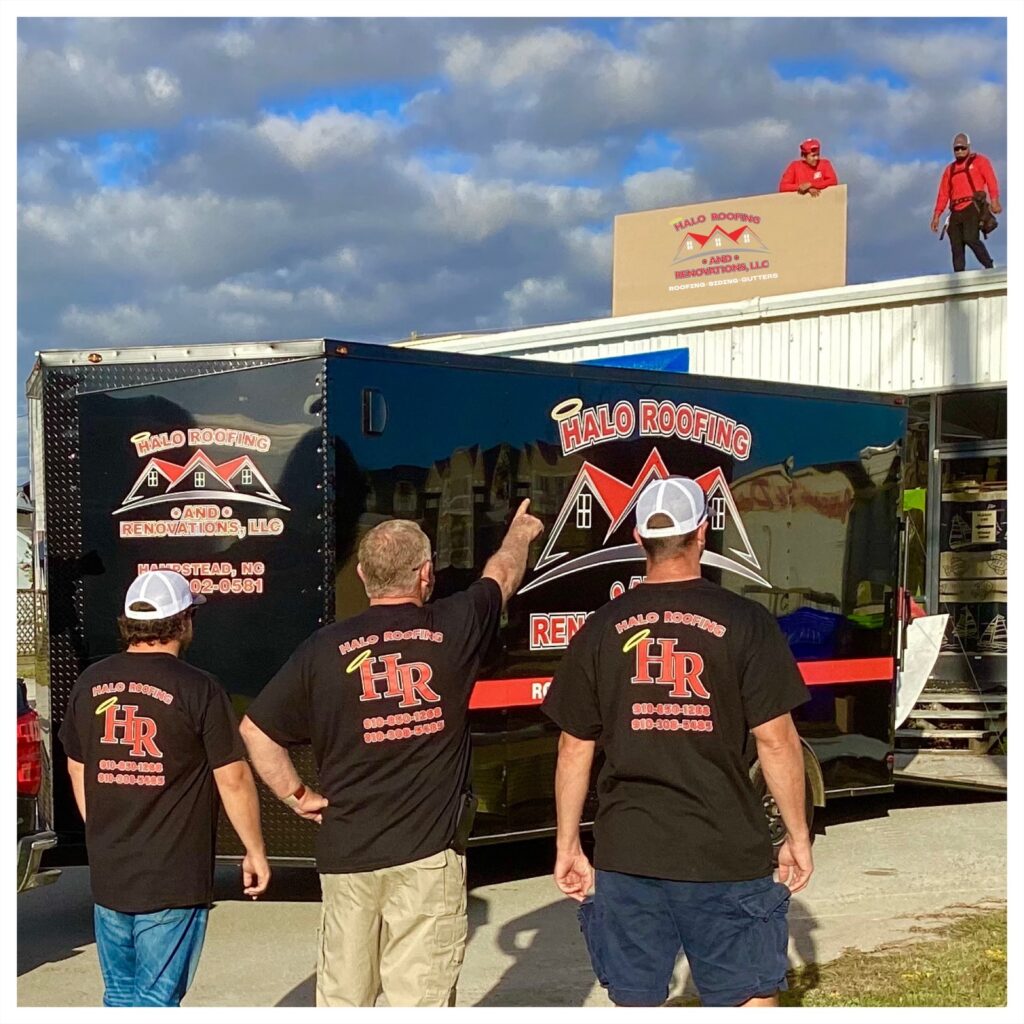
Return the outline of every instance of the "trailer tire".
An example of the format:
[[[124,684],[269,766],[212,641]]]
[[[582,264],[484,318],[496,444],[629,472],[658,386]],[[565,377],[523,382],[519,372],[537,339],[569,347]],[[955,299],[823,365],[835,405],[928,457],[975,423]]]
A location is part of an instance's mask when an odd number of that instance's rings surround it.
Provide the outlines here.
[[[776,803],[768,788],[759,762],[755,762],[750,771],[750,777],[758,799],[761,804],[768,822],[773,851],[773,861],[777,864],[778,852],[786,838],[786,830]],[[809,833],[813,844],[813,825],[815,806],[813,789],[809,775],[805,772],[805,816]]]

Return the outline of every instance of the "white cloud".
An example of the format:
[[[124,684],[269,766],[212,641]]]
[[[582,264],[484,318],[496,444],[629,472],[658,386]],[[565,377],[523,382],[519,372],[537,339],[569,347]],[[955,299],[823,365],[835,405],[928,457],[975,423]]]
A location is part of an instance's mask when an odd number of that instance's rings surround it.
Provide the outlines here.
[[[491,163],[497,175],[536,175],[546,178],[560,178],[583,175],[594,169],[601,155],[596,145],[567,147],[563,149],[551,147],[541,147],[519,139],[498,142],[492,150]]]
[[[84,345],[106,346],[127,344],[135,345],[153,340],[160,325],[160,318],[155,312],[143,309],[136,305],[121,305],[105,310],[87,310],[72,304],[60,317],[60,322],[68,337]]]
[[[157,67],[152,67],[146,71],[144,78],[148,94],[152,101],[158,104],[165,105],[170,104],[180,98],[181,94],[180,83],[176,77],[164,69]]]
[[[532,277],[520,281],[512,288],[503,293],[510,325],[521,325],[527,322],[527,317],[535,317],[539,314],[545,319],[556,316],[570,306],[571,292],[564,277],[558,276],[544,279]]]
[[[446,236],[462,240],[480,241],[513,224],[558,225],[577,219],[595,217],[605,213],[604,200],[599,189],[593,188],[521,183],[500,180],[485,182],[477,180],[467,174],[445,174],[431,171],[416,160],[404,168],[411,181],[419,182],[429,196],[429,202],[424,204],[419,215],[420,223],[442,231]]]
[[[255,50],[256,44],[252,34],[235,30],[229,30],[218,37],[215,45],[231,58],[236,59],[247,56]]]
[[[182,92],[177,78],[165,69],[154,66],[142,72],[129,72],[118,68],[114,62],[72,47],[60,51],[27,49],[19,55],[18,78],[18,126],[21,139],[36,138],[58,132],[75,135],[90,133],[110,118],[110,111],[117,111],[117,120],[122,127],[140,127],[164,123],[176,110]]]
[[[941,32],[923,31],[919,34],[905,33],[894,35],[878,30],[861,33],[853,38],[855,48],[860,54],[901,74],[931,82],[948,82],[972,77],[979,72],[992,71],[1005,72],[1006,42],[993,35],[958,28]]]
[[[638,172],[626,178],[623,182],[623,189],[628,210],[638,210],[682,205],[700,200],[703,196],[703,188],[696,174],[691,170],[682,170],[671,168],[659,168],[649,171]]]
[[[520,83],[533,84],[537,79],[572,65],[589,46],[587,42],[580,34],[556,28],[548,28],[526,34],[510,43],[500,41],[490,46],[480,39],[468,34],[461,34],[447,42],[444,68],[455,82],[483,84],[498,92]]]
[[[276,199],[241,200],[205,192],[190,196],[163,195],[140,189],[115,192],[105,191],[77,198],[66,206],[31,204],[21,210],[20,243],[27,258],[38,265],[89,267],[93,274],[114,273],[137,280],[185,281],[215,274],[234,273],[265,261],[294,230],[287,205]]]
[[[381,118],[370,118],[361,114],[345,113],[335,108],[315,114],[303,122],[293,117],[272,116],[264,118],[257,127],[257,132],[267,140],[285,160],[301,170],[306,170],[318,163],[333,158],[349,159],[367,155],[389,134],[389,128]]]

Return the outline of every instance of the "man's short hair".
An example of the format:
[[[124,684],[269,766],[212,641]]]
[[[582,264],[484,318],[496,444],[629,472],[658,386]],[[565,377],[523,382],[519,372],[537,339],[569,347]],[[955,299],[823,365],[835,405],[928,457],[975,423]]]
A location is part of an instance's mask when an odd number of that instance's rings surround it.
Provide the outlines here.
[[[365,589],[370,598],[408,595],[415,591],[419,571],[423,564],[431,558],[431,547],[429,539],[415,522],[396,519],[380,523],[365,534],[358,547],[358,561],[362,571]]]
[[[699,528],[683,535],[647,538],[641,537],[639,541],[652,564],[678,557],[695,544],[699,530]],[[647,525],[652,528],[665,528],[674,525],[670,517],[661,513],[656,513],[650,517]]]
[[[188,625],[194,614],[194,606],[166,618],[141,620],[129,618],[125,615],[119,616],[118,626],[122,644],[126,648],[132,645],[166,643],[183,639],[187,631]]]

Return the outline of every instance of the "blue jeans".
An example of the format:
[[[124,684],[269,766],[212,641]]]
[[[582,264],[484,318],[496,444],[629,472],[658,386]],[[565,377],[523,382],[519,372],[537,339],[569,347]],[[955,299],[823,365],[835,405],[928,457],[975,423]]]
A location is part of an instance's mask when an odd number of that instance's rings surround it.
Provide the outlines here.
[[[103,1004],[110,1007],[147,1006],[178,1006],[191,984],[198,964],[204,941],[209,911],[206,907],[171,909],[142,914],[121,913],[96,905],[94,909],[94,924],[98,952],[105,988]]]

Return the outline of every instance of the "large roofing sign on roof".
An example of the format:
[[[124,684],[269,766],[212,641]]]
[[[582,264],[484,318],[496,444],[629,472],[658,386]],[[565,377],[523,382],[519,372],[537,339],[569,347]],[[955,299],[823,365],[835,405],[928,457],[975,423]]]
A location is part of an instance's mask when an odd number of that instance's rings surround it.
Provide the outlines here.
[[[615,217],[613,255],[613,317],[648,312],[835,287],[846,284],[846,185],[826,189],[816,197],[794,193],[778,193],[625,214]]]

